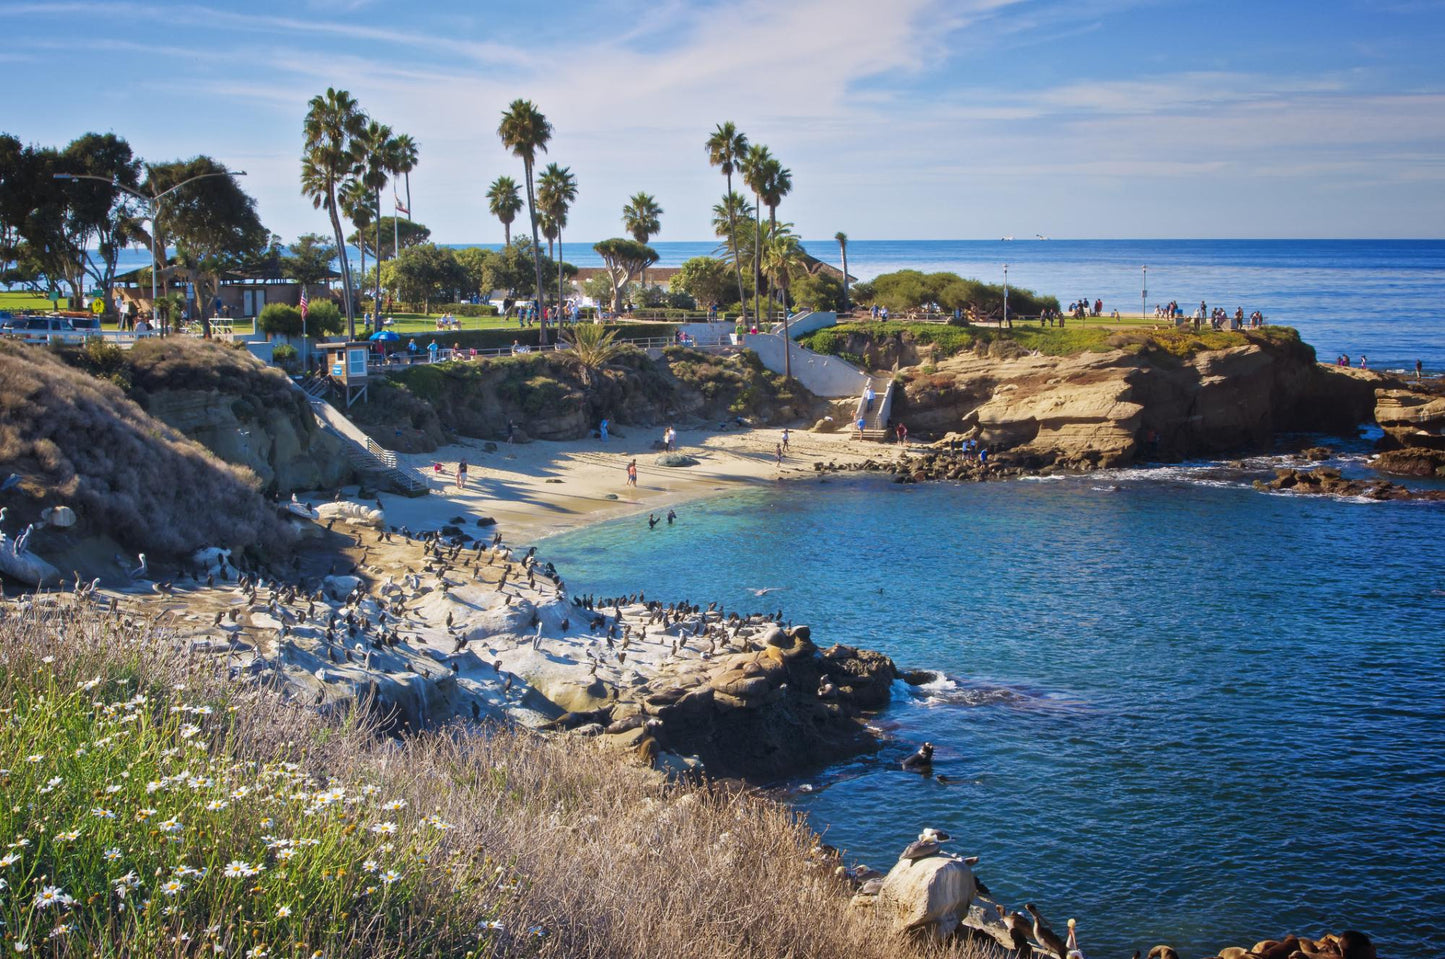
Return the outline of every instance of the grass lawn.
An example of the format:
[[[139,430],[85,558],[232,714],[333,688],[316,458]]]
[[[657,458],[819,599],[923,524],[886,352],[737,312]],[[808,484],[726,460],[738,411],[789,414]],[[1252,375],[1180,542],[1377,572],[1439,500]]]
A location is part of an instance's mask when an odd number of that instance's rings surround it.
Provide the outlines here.
[[[23,310],[51,310],[52,302],[45,297],[22,291],[0,291],[0,310],[18,311]]]

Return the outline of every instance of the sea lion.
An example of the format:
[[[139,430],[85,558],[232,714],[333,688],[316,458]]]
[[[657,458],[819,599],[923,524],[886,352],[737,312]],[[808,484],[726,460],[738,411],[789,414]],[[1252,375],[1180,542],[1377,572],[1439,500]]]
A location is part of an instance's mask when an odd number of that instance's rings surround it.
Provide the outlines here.
[[[926,774],[930,773],[934,748],[931,743],[925,742],[915,753],[903,760],[901,765],[904,770],[920,772]]]

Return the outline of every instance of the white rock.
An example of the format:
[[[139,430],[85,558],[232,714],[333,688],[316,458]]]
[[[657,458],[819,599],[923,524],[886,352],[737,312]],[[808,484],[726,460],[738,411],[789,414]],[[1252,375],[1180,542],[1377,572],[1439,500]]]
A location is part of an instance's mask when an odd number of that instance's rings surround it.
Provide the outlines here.
[[[923,930],[940,939],[945,938],[955,930],[977,892],[977,884],[970,868],[963,860],[942,854],[915,860],[900,860],[886,876],[878,896],[878,908],[891,915],[894,930]]]
[[[384,525],[384,515],[381,510],[350,501],[344,500],[321,504],[314,510],[318,522],[324,523],[329,520],[334,519],[354,525],[364,525],[379,528]]]
[[[0,572],[27,585],[40,586],[59,582],[59,572],[53,565],[37,556],[28,549],[21,553],[12,552],[11,546],[7,543],[0,550]]]
[[[62,505],[47,508],[41,512],[41,518],[46,521],[52,526],[59,528],[68,528],[74,526],[77,520],[74,510],[70,507]]]
[[[342,599],[354,591],[362,583],[358,577],[350,575],[331,575],[324,578],[322,584],[328,595],[337,600]]]

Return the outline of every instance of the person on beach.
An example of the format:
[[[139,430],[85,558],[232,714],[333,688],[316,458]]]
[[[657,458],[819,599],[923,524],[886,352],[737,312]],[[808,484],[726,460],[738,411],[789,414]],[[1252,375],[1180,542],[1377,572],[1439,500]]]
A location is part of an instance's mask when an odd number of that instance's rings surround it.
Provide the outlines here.
[[[777,443],[775,449],[776,465],[781,468],[783,461],[783,448],[781,443]]]
[[[901,445],[906,445],[907,441],[907,428],[901,421],[896,428],[897,442]]]
[[[1367,370],[1367,358],[1363,353],[1360,358],[1359,369],[1363,370]]]
[[[862,440],[865,427],[865,421],[863,417],[859,417],[855,424],[858,434],[858,439]]]
[[[670,508],[667,514],[666,519],[669,526],[673,525],[676,519],[676,511]]]
[[[650,513],[648,521],[649,529],[653,529],[658,524],[659,520],[655,515]]]
[[[786,427],[782,430],[781,437],[781,444],[782,448],[785,452],[789,450],[790,430]],[[1417,380],[1418,378],[1419,364],[1417,360]]]
[[[443,465],[439,462],[434,462],[433,467],[433,476],[439,481],[441,481],[443,470]]]
[[[1421,360],[1417,359],[1414,366],[1416,382],[1421,382],[1423,369]]]
[[[606,442],[608,441],[609,420],[605,417],[601,419],[599,426],[599,436],[601,441]]]
[[[509,445],[514,445],[516,428],[514,421],[508,419],[506,427],[506,440]]]
[[[456,477],[456,485],[458,489],[465,489],[467,481],[468,467],[467,461],[463,459],[458,463]]]
[[[626,467],[626,473],[627,477],[625,486],[637,488],[637,476],[638,472],[636,459],[632,459]]]
[[[864,411],[865,415],[871,411],[876,395],[870,383],[865,389],[864,398],[865,402]]]

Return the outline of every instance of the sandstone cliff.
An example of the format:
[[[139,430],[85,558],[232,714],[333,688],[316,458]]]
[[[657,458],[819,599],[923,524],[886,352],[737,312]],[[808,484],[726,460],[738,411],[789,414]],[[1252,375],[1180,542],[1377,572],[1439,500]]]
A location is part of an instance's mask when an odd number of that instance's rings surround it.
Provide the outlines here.
[[[1057,357],[994,345],[987,350],[966,352],[899,373],[904,387],[893,408],[893,420],[905,423],[914,435],[961,433],[995,452],[1009,450],[1014,461],[1036,466],[1054,464],[1075,468],[1120,466],[1142,458],[1176,459],[1264,447],[1280,431],[1348,432],[1369,419],[1373,406],[1373,387],[1315,362],[1313,351],[1291,331],[1271,330],[1269,336],[1251,336],[1239,345],[1179,354],[1134,337],[1123,337],[1100,348]]]

